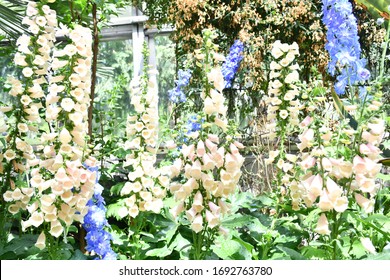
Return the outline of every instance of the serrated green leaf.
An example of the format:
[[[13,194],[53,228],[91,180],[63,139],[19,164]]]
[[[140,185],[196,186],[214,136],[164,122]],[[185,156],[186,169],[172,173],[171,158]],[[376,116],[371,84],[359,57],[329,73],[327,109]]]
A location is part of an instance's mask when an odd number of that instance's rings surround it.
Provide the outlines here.
[[[232,239],[232,240],[236,241],[242,246],[243,246],[251,255],[254,250],[254,246],[251,244],[241,239],[239,236],[235,235],[234,235]]]
[[[239,252],[241,248],[241,246],[237,241],[233,240],[226,240],[222,239],[220,244],[212,246],[212,249],[215,254],[222,259],[226,260],[227,259],[232,259],[231,257],[235,254]]]
[[[117,184],[116,184],[113,186],[112,186],[110,190],[111,194],[120,195],[120,193],[125,184],[125,182],[121,182]]]
[[[267,196],[261,195],[263,196],[259,196],[257,199],[265,206],[273,206],[275,205],[275,201],[274,200]]]
[[[113,217],[119,221],[121,218],[118,214],[119,209],[123,207],[121,201],[118,202],[113,204],[111,204],[107,206],[107,210],[106,214],[107,218],[112,217]]]
[[[17,260],[18,258],[18,257],[16,253],[12,251],[7,251],[9,252],[6,252],[0,255],[0,260]]]
[[[386,216],[382,214],[375,214],[368,216],[364,221],[368,222],[372,222],[376,224],[380,225],[380,229],[384,232],[386,232],[389,236],[390,232],[390,217]]]
[[[4,251],[9,251],[13,252],[17,255],[21,255],[26,252],[29,248],[34,247],[38,237],[38,235],[27,234],[21,235],[23,236],[13,238],[4,248]]]

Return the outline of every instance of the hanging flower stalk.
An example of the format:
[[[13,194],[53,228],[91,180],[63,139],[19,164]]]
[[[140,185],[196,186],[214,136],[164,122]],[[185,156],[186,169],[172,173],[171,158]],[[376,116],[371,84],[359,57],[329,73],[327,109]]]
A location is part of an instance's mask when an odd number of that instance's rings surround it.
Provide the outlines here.
[[[122,207],[118,214],[123,218],[127,216],[132,218],[136,218],[140,212],[150,211],[158,214],[163,206],[162,200],[166,194],[166,188],[169,182],[168,177],[163,174],[155,166],[157,158],[158,116],[158,94],[156,85],[149,78],[149,73],[148,66],[146,62],[147,53],[144,49],[144,74],[140,77],[134,78],[131,83],[131,102],[134,107],[135,114],[128,117],[126,131],[128,139],[125,143],[125,149],[128,153],[123,167],[131,167],[132,171],[128,173],[128,179],[121,191],[121,196],[126,197],[122,201]]]
[[[239,151],[243,146],[228,135],[222,138],[218,134],[230,133],[226,118],[226,112],[225,99],[222,93],[225,83],[220,67],[214,67],[214,60],[221,62],[221,56],[214,52],[214,45],[211,31],[207,30],[204,33],[204,48],[197,51],[197,63],[202,65],[204,70],[204,86],[201,93],[201,98],[203,102],[203,108],[204,120],[198,130],[190,134],[188,144],[183,144],[180,156],[176,159],[171,167],[171,176],[173,181],[169,187],[178,204],[170,211],[175,218],[184,213],[182,217],[190,223],[194,236],[194,259],[202,259],[207,252],[208,248],[212,243],[215,236],[219,230],[224,231],[220,226],[222,217],[229,212],[230,207],[227,201],[230,195],[235,192],[241,175],[240,169],[244,160]]]
[[[16,43],[17,49],[14,59],[15,64],[22,69],[22,78],[19,80],[13,77],[8,77],[8,82],[10,86],[9,94],[15,97],[15,105],[11,107],[3,107],[2,111],[9,115],[8,121],[10,125],[7,126],[7,147],[0,159],[5,160],[5,168],[0,168],[3,174],[2,183],[2,189],[4,191],[4,201],[9,203],[8,209],[11,214],[15,215],[21,210],[26,210],[36,191],[30,186],[16,186],[15,181],[19,175],[28,174],[29,170],[39,162],[31,144],[27,141],[28,137],[37,139],[39,136],[38,129],[38,125],[43,125],[39,111],[43,106],[43,99],[48,86],[46,77],[49,73],[52,51],[55,39],[55,28],[57,24],[56,12],[40,2],[29,2],[27,6],[26,13],[23,23],[27,25],[32,36],[24,34],[19,37]]]
[[[88,155],[85,145],[86,132],[88,128],[87,115],[89,100],[90,81],[91,49],[92,37],[89,29],[77,25],[72,29],[62,28],[61,33],[71,41],[62,49],[53,49],[53,44],[45,44],[45,39],[51,38],[54,42],[54,28],[56,28],[55,14],[53,10],[54,20],[46,16],[47,22],[53,21],[52,29],[46,28],[43,30],[52,30],[51,36],[38,36],[37,40],[31,42],[31,48],[36,48],[39,44],[47,53],[40,56],[45,57],[48,63],[44,65],[48,77],[45,83],[47,92],[43,96],[44,103],[39,103],[43,109],[48,127],[41,137],[41,145],[37,146],[38,159],[30,160],[31,172],[30,186],[25,189],[30,193],[32,198],[26,207],[29,213],[29,218],[21,223],[23,232],[30,227],[44,227],[35,246],[43,249],[48,243],[50,256],[54,258],[56,239],[62,234],[66,235],[66,230],[74,221],[83,222],[83,218],[88,210],[87,203],[93,195],[93,189],[95,181],[95,173],[88,171],[82,164]],[[35,21],[45,22],[39,15],[48,11],[48,6],[39,4],[30,4],[28,11],[33,14],[32,8],[38,9]],[[29,108],[29,116],[39,116],[37,106]],[[15,201],[15,194],[6,191],[4,198],[10,201]],[[35,60],[41,57],[35,55]],[[45,237],[49,237],[47,243]],[[33,117],[34,122],[38,119]]]
[[[297,131],[300,120],[300,113],[304,108],[300,100],[301,90],[298,85],[299,81],[299,66],[296,62],[296,57],[300,54],[297,43],[290,44],[282,43],[278,40],[272,46],[271,52],[272,56],[275,60],[270,63],[270,80],[268,94],[264,99],[267,106],[267,128],[269,131],[269,139],[273,141],[277,140],[275,147],[277,146],[276,150],[270,149],[269,156],[266,160],[267,165],[275,162],[278,170],[275,184],[277,185],[278,190],[282,195],[286,193],[286,188],[290,185],[290,181],[294,176],[297,156],[289,153],[288,149],[289,145],[287,137]],[[292,190],[293,204],[293,208],[297,208]]]
[[[17,50],[14,59],[15,65],[21,68],[22,76],[21,80],[14,77],[8,77],[7,81],[10,86],[9,94],[15,98],[15,105],[10,107],[2,107],[1,110],[8,115],[8,123],[4,130],[7,134],[7,145],[0,157],[2,161],[0,170],[3,175],[2,180],[2,191],[9,190],[4,198],[5,202],[13,202],[8,206],[9,213],[16,214],[21,209],[25,210],[34,192],[29,188],[25,188],[21,189],[14,184],[18,173],[23,174],[38,162],[37,158],[30,143],[27,140],[28,137],[39,137],[38,128],[38,124],[42,125],[42,120],[39,111],[43,106],[42,100],[45,94],[44,92],[48,87],[46,78],[49,73],[49,67],[51,60],[51,52],[55,38],[55,31],[54,29],[57,24],[56,13],[47,6],[41,3],[29,2],[27,6],[26,15],[22,22],[27,25],[32,35],[23,34],[16,40]]]

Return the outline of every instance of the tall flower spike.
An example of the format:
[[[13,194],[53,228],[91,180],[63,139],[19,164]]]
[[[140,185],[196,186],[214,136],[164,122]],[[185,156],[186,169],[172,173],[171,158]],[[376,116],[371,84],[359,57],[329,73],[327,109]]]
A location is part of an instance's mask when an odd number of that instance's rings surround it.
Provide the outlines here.
[[[84,218],[84,222],[83,226],[87,233],[86,238],[87,245],[86,248],[88,251],[97,255],[95,259],[112,260],[116,260],[116,253],[112,250],[110,242],[112,239],[111,235],[104,229],[108,224],[106,217],[106,213],[105,202],[103,196],[102,197],[103,188],[98,182],[99,178],[98,173],[98,166],[91,166],[85,165],[88,170],[96,173],[96,181],[93,198],[89,200],[88,205],[89,207],[88,212]]]
[[[192,74],[190,70],[181,70],[181,68],[178,72],[178,80],[175,81],[176,85],[176,87],[175,88],[168,91],[169,99],[171,102],[176,103],[181,103],[186,101],[186,97],[182,89],[184,87],[188,85],[190,81]]]
[[[327,42],[325,47],[330,56],[330,61],[328,66],[328,70],[331,75],[337,75],[337,81],[335,85],[335,90],[338,95],[343,95],[347,86],[355,85],[367,81],[370,76],[370,72],[365,68],[366,64],[365,60],[361,58],[361,51],[357,29],[357,22],[352,12],[352,4],[347,0],[323,0],[323,17],[322,19],[327,28]]]
[[[155,167],[157,156],[158,118],[158,95],[157,88],[154,83],[149,77],[149,73],[144,72],[143,76],[134,78],[131,83],[131,102],[135,108],[135,114],[128,117],[126,129],[126,133],[128,139],[125,143],[125,149],[128,153],[123,167],[131,166],[133,170],[128,173],[128,179],[121,191],[121,196],[124,197],[120,214],[122,218],[128,216],[133,218],[137,217],[140,212],[150,211],[155,213],[159,213],[163,205],[162,199],[165,197],[168,178],[163,174],[162,170]],[[145,72],[148,66],[145,65]]]
[[[235,40],[234,44],[231,46],[230,51],[227,57],[226,58],[225,62],[222,66],[222,72],[225,82],[225,88],[231,88],[234,77],[238,70],[240,66],[240,64],[243,58],[242,53],[244,49],[244,44],[239,40]]]

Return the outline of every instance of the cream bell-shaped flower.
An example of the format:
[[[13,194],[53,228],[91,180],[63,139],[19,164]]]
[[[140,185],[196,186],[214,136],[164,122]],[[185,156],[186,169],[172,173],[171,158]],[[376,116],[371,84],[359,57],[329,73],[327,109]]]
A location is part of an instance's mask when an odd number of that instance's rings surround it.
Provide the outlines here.
[[[212,82],[215,88],[216,89],[220,92],[222,92],[225,86],[225,83],[224,78],[221,69],[222,68],[216,67],[212,69],[207,75],[208,80]]]
[[[35,227],[39,227],[43,222],[44,220],[44,216],[42,212],[39,212],[37,211],[33,213],[29,219],[30,223]]]
[[[186,215],[187,219],[191,222],[193,222],[193,221],[197,214],[196,210],[192,207],[190,209],[186,211]]]
[[[204,142],[201,140],[197,143],[197,147],[196,152],[199,157],[203,157],[204,156],[206,151]]]
[[[199,191],[195,194],[194,199],[192,206],[196,213],[200,213],[204,208],[203,203],[203,197],[200,191]]]
[[[41,250],[43,250],[46,246],[46,236],[44,232],[42,231],[39,236],[35,244],[35,246]]]
[[[375,201],[373,199],[369,199],[358,193],[354,193],[355,199],[359,206],[367,213],[372,213],[374,210]]]
[[[71,142],[72,138],[71,134],[69,132],[66,128],[63,128],[60,133],[59,138],[59,139],[62,144],[67,144]]]
[[[340,213],[345,211],[348,207],[348,201],[347,197],[343,196],[337,198],[334,203],[334,209],[338,212]]]
[[[182,200],[180,203],[171,209],[169,211],[174,218],[176,219],[184,210],[184,203]]]
[[[60,221],[56,220],[52,222],[51,223],[51,228],[49,232],[51,235],[58,238],[63,232],[63,230],[64,230],[62,225],[61,225]]]
[[[335,183],[330,177],[327,177],[326,182],[326,186],[328,193],[328,195],[331,201],[334,202],[335,202],[335,200],[341,196],[343,192],[340,186]]]
[[[191,224],[191,228],[194,232],[198,233],[203,230],[203,219],[201,215],[199,213],[193,220]]]
[[[192,166],[190,170],[190,174],[193,178],[197,180],[201,179],[202,171],[202,166],[199,160],[196,160]]]
[[[275,42],[272,49],[271,48],[271,53],[274,58],[277,59],[281,57],[284,53],[279,47],[277,43],[276,45]]]
[[[323,212],[320,217],[318,221],[317,226],[314,231],[322,235],[328,235],[330,234],[329,225],[326,215]]]
[[[220,222],[218,217],[213,214],[213,213],[208,210],[206,210],[206,216],[207,226],[211,228],[213,228],[219,225]]]
[[[220,217],[221,211],[221,207],[220,207],[211,201],[208,204],[209,208],[214,215],[218,217],[219,215]]]
[[[322,191],[323,182],[322,178],[318,173],[317,175],[313,175],[304,181],[303,183],[305,186],[307,190],[308,194],[308,196],[313,203],[317,198],[317,197],[321,195]]]
[[[128,213],[129,211],[129,216],[131,216],[133,218],[137,217],[139,213],[139,209],[137,205],[134,204],[133,206],[129,208]]]

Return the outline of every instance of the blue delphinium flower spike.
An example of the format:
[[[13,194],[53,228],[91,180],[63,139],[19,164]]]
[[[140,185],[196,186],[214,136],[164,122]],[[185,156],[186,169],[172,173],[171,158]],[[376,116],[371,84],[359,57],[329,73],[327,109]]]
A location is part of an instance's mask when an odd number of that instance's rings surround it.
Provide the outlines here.
[[[232,46],[231,45],[230,51],[223,65],[221,70],[225,81],[225,88],[231,88],[233,79],[239,68],[241,62],[243,58],[242,53],[244,49],[244,45],[240,40],[236,40]]]
[[[338,95],[343,95],[348,86],[356,85],[364,82],[368,80],[370,76],[370,72],[366,68],[366,61],[361,58],[361,50],[358,33],[357,21],[352,12],[352,4],[347,0],[323,0],[323,16],[322,20],[327,28],[327,42],[325,47],[328,52],[330,57],[330,61],[328,65],[328,72],[333,76],[337,75],[336,79],[335,90]]]
[[[86,250],[90,252],[94,252],[97,260],[101,259],[106,260],[115,260],[117,257],[116,253],[112,250],[111,245],[112,236],[104,229],[108,224],[106,217],[106,211],[105,202],[103,196],[102,197],[103,188],[98,182],[99,176],[98,167],[92,167],[86,166],[87,169],[93,172],[97,173],[95,186],[94,190],[94,194],[92,199],[88,201],[88,212],[85,216],[83,226],[87,233],[85,238],[87,243]]]
[[[186,97],[182,89],[184,87],[188,85],[190,81],[192,74],[190,70],[181,70],[181,68],[178,72],[178,80],[175,81],[176,85],[176,87],[175,88],[168,91],[169,99],[171,102],[176,103],[181,103],[186,101]]]

